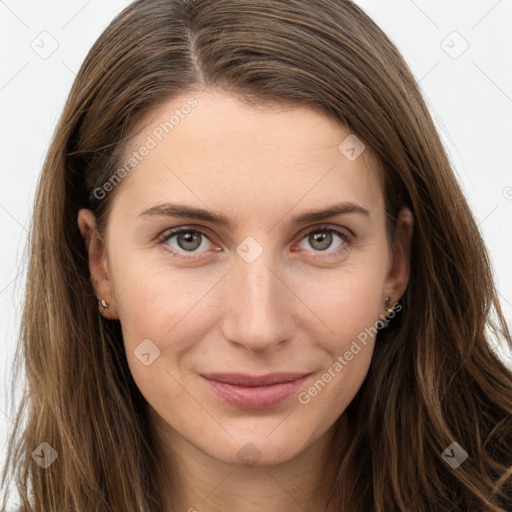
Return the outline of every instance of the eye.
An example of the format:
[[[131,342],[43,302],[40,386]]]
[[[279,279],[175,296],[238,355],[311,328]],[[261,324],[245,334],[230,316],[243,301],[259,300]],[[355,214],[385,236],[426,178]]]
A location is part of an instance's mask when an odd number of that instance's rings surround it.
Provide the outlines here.
[[[158,242],[164,246],[165,250],[169,252],[174,256],[185,259],[197,259],[194,253],[202,254],[212,247],[212,243],[209,239],[207,234],[201,230],[193,228],[181,227],[166,232],[158,237]],[[353,235],[345,229],[326,226],[320,226],[306,233],[301,239],[301,243],[306,242],[314,252],[325,252],[327,256],[333,256],[342,254],[349,249]],[[338,241],[336,246],[332,247],[334,241],[335,243],[337,237]],[[298,247],[301,249],[310,250],[306,247]],[[322,254],[314,257],[325,257]],[[335,250],[327,250],[330,248]]]
[[[348,250],[352,235],[348,232],[340,228],[328,227],[321,226],[309,231],[301,241],[301,243],[305,243],[316,252],[326,252],[329,256],[338,255]],[[299,244],[299,248],[308,250],[308,247],[304,247]],[[339,242],[335,242],[337,238]]]
[[[210,246],[207,245],[206,250],[212,245],[205,233],[199,230],[185,227],[186,228],[179,228],[168,231],[159,238],[159,242],[163,244],[166,250],[179,257],[187,259],[193,259],[195,256],[189,256],[183,253],[201,253],[205,251],[198,250],[201,248],[205,249],[203,241],[207,240]]]

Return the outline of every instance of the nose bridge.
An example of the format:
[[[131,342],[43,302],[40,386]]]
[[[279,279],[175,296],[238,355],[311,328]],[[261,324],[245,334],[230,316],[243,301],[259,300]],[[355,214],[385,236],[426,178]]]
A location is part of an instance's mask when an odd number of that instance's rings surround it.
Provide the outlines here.
[[[235,267],[229,276],[228,307],[225,312],[224,325],[224,334],[230,341],[238,343],[253,351],[263,350],[281,342],[291,336],[290,292],[280,278],[278,269],[271,251],[265,250],[253,240],[243,241],[237,248],[238,256],[235,260]]]

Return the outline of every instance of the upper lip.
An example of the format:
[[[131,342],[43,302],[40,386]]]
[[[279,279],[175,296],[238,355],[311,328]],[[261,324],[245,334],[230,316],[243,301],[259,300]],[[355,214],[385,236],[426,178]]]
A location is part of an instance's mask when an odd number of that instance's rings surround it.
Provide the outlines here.
[[[218,373],[202,374],[202,376],[208,379],[224,383],[235,385],[252,387],[253,386],[263,386],[286,382],[297,380],[310,374],[311,373],[284,372],[281,372],[258,376],[253,376],[245,374],[235,373]]]

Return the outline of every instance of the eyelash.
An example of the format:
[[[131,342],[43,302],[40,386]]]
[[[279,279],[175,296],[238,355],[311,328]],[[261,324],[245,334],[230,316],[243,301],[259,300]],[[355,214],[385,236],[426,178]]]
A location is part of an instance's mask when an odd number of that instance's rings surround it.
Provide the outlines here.
[[[170,248],[167,244],[170,238],[171,238],[182,233],[199,233],[203,236],[209,239],[208,234],[200,229],[194,228],[180,227],[165,232],[157,237],[157,242],[163,246],[164,250],[174,256],[187,260],[199,259],[196,256],[188,255]],[[329,257],[341,255],[349,249],[353,234],[351,234],[347,231],[340,228],[336,228],[329,226],[319,226],[307,232],[301,237],[300,241],[313,233],[322,232],[336,233],[345,243],[335,250],[327,253]],[[327,256],[320,255],[312,257],[316,259],[318,258],[325,259]]]

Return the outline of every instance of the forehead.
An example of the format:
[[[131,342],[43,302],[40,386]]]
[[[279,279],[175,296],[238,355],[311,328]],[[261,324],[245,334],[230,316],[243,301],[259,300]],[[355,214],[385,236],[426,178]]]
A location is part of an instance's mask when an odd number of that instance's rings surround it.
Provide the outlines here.
[[[138,158],[132,160],[133,167],[121,184],[119,192],[128,204],[146,207],[157,200],[177,200],[222,210],[231,207],[261,213],[270,210],[283,212],[295,205],[299,208],[317,207],[323,204],[345,201],[356,201],[366,208],[379,206],[382,202],[382,182],[377,162],[369,149],[342,125],[308,107],[278,103],[255,107],[244,103],[232,96],[218,92],[203,91],[184,94],[157,107],[146,115],[137,134],[130,143],[125,155],[126,163],[135,152]]]

